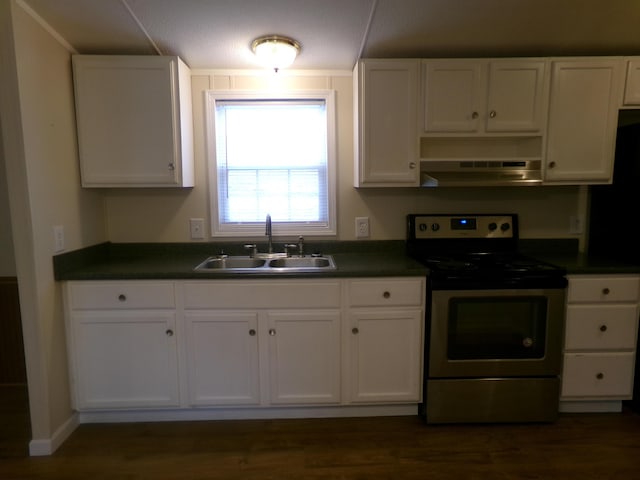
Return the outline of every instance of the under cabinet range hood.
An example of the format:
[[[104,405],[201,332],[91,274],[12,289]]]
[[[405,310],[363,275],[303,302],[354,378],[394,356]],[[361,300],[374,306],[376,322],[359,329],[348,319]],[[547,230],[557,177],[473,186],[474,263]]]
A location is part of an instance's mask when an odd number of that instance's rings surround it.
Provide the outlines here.
[[[422,160],[421,165],[421,187],[470,186],[533,186],[542,185],[541,160],[494,161],[482,161],[466,160],[462,161],[442,160]]]

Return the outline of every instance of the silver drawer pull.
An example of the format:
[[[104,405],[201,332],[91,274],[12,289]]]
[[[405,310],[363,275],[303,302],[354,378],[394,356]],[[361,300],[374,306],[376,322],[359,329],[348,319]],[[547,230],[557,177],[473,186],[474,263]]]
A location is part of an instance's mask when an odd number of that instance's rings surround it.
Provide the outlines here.
[[[386,291],[383,293],[383,297],[386,299],[390,298],[391,294],[389,291]]]
[[[600,372],[596,374],[596,378],[599,380],[600,380],[604,378],[604,374]]]
[[[118,300],[121,302],[122,302],[126,301],[127,297],[125,296],[127,295],[121,294],[118,296]]]

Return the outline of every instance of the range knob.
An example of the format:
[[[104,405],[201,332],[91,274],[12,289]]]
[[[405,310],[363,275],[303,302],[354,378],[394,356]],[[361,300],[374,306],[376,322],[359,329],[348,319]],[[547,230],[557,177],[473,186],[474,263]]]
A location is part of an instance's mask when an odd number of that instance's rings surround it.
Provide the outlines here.
[[[427,224],[425,223],[420,223],[418,229],[423,232],[427,230],[428,228]]]
[[[502,223],[500,227],[501,230],[504,231],[508,231],[510,228],[510,224],[508,223]]]
[[[489,230],[491,231],[495,231],[497,228],[497,224],[495,222],[491,222],[488,226]]]
[[[434,232],[439,230],[440,229],[440,225],[437,223],[433,223],[431,228]]]

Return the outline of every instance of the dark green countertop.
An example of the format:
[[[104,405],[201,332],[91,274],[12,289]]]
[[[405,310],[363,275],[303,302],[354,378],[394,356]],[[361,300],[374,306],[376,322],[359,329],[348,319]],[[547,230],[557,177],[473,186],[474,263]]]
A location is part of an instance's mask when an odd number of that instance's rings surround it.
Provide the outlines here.
[[[230,255],[245,255],[241,244],[222,243],[172,244],[115,244],[108,242],[72,252],[54,256],[54,271],[56,280],[111,280],[134,279],[205,279],[256,278],[364,277],[389,276],[427,276],[427,268],[405,255],[404,241],[370,241],[366,242],[339,242],[311,243],[305,246],[308,253],[319,252],[332,255],[337,269],[310,273],[298,272],[256,272],[244,273],[220,272],[195,272],[194,267],[211,255],[215,255],[223,251]],[[259,251],[264,251],[264,246],[259,244]]]
[[[538,259],[565,268],[568,275],[589,274],[640,274],[640,265],[618,259],[613,256],[593,256],[578,251],[578,241],[570,239],[549,240],[542,239],[540,240],[521,240],[519,247],[521,251]]]
[[[54,256],[54,271],[56,280],[110,280],[133,279],[195,279],[347,277],[406,276],[426,276],[429,272],[423,265],[405,255],[405,241],[310,242],[306,246],[306,253],[320,253],[333,255],[337,270],[310,273],[298,272],[260,272],[242,273],[220,272],[194,272],[194,267],[208,257],[222,252],[232,255],[246,255],[240,243],[221,242],[203,243],[128,243],[118,244],[109,242]],[[590,256],[577,251],[578,242],[572,239],[528,240],[520,240],[519,250],[536,258],[565,268],[568,274],[640,274],[640,265],[625,262],[611,258]],[[259,244],[259,251],[265,251],[265,245]]]

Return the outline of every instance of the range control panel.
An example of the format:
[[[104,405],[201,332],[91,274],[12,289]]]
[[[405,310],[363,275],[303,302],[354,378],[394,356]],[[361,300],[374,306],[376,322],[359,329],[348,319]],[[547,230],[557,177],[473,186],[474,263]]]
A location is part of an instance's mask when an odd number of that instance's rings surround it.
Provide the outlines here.
[[[410,215],[410,226],[413,230],[413,236],[417,239],[494,238],[514,238],[515,224],[515,215],[510,214],[502,215],[483,215]]]

